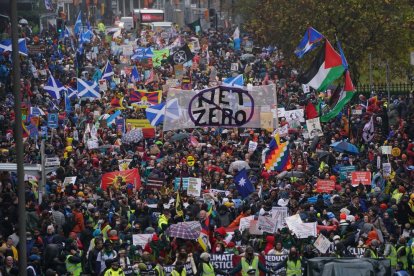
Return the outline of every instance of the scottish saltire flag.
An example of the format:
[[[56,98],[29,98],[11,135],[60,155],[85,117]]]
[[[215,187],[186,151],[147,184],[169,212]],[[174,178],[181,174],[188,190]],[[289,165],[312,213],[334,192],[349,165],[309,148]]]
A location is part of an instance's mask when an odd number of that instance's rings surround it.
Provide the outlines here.
[[[234,49],[236,50],[240,50],[241,42],[240,36],[240,32],[239,27],[237,27],[234,32],[232,38],[233,36],[234,45]]]
[[[4,52],[12,52],[12,43],[11,39],[5,39],[0,42],[0,54],[2,54]],[[28,55],[28,50],[26,44],[26,40],[25,38],[20,38],[18,41],[19,54],[26,56]]]
[[[114,122],[115,124],[115,119],[122,114],[121,110],[118,110],[116,111],[106,119],[107,125],[109,128]]]
[[[242,169],[242,170],[238,172],[236,176],[234,178],[234,182],[238,191],[239,194],[244,198],[248,196],[255,191],[255,189],[253,185],[249,179],[247,175],[247,173],[246,169]]]
[[[146,116],[148,120],[149,120],[151,125],[156,126],[164,122],[164,118],[174,119],[172,120],[179,119],[180,115],[180,108],[178,104],[178,99],[173,99],[175,100],[168,101],[167,103],[163,103],[146,108]]]
[[[86,97],[95,98],[101,98],[101,96],[99,92],[99,86],[97,82],[85,81],[81,79],[78,78],[77,80],[77,84],[78,96],[80,98]]]
[[[244,78],[242,74],[239,75],[235,77],[225,78],[227,79],[223,80],[223,85],[226,86],[238,86],[242,87],[244,84]]]
[[[134,66],[131,72],[130,78],[130,82],[134,82],[133,83],[141,81],[140,73],[138,71],[136,66]]]
[[[44,116],[46,115],[44,111],[40,108],[38,107],[30,107],[30,115],[33,116]]]
[[[111,80],[111,78],[114,74],[112,67],[109,61],[109,59],[106,64],[104,70],[103,68],[103,73],[101,79],[105,79],[109,81]]]
[[[77,19],[74,26],[74,33],[77,35],[81,33],[82,25],[82,19],[81,10],[78,15]]]
[[[60,35],[59,39],[61,39],[61,40],[65,38],[69,38],[71,34],[71,31],[70,30],[66,25],[64,30]]]
[[[50,96],[54,99],[59,100],[60,98],[60,93],[61,91],[65,91],[65,87],[61,84],[59,80],[57,80],[52,76],[54,75],[50,75],[46,85],[44,86],[44,90],[49,93]]]
[[[297,47],[294,53],[298,56],[297,57],[301,58],[308,52],[316,48],[319,42],[323,40],[324,36],[312,27],[309,27],[306,31],[303,38],[302,39]]]
[[[136,49],[134,54],[131,57],[132,60],[139,60],[151,58],[153,57],[153,52],[151,48],[150,47],[146,48],[144,47],[140,47]]]
[[[86,43],[90,43],[94,36],[93,32],[90,30],[86,30],[86,31],[81,33],[82,39],[83,42]]]
[[[77,91],[77,90],[70,87],[67,87],[68,94],[68,98],[71,99],[78,98]]]

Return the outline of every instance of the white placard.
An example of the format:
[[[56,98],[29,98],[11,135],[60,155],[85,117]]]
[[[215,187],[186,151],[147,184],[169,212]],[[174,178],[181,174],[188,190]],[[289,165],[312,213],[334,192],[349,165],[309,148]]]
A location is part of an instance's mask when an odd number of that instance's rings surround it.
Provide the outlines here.
[[[254,152],[256,150],[258,143],[253,141],[249,141],[248,150],[248,152]]]
[[[382,154],[386,155],[390,155],[392,150],[392,146],[381,146]]]
[[[99,87],[100,91],[106,92],[107,90],[107,83],[105,79],[101,80],[99,80]]]
[[[122,45],[123,55],[125,56],[129,56],[133,55],[134,51],[133,53],[133,46],[131,45]]]
[[[189,178],[189,180],[187,190],[187,195],[196,197],[200,197],[201,193],[201,185],[202,183],[201,178]]]
[[[77,176],[72,176],[70,177],[65,177],[63,184],[65,185],[65,186],[70,184],[74,185],[76,182]]]
[[[319,117],[312,119],[306,121],[307,129],[309,133],[309,136],[311,139],[317,136],[323,136],[323,133]]]
[[[238,71],[238,63],[232,63],[231,66],[231,71]]]
[[[239,231],[242,232],[246,229],[249,229],[250,227],[250,223],[253,219],[254,221],[254,216],[252,216],[254,215],[243,218],[240,219],[239,227]]]
[[[383,174],[384,176],[388,176],[390,175],[392,170],[391,167],[391,163],[384,163],[382,164]]]
[[[145,245],[151,241],[153,234],[134,234],[133,236],[132,234],[132,239],[133,245],[138,246],[144,247]]]
[[[271,216],[259,216],[258,219],[258,229],[264,232],[271,233],[275,233],[276,223],[274,220]]]
[[[314,243],[314,245],[321,253],[325,254],[327,252],[331,245],[332,244],[329,239],[327,239],[324,235],[320,234]]]
[[[305,84],[302,84],[302,89],[305,94],[310,93],[310,86]]]

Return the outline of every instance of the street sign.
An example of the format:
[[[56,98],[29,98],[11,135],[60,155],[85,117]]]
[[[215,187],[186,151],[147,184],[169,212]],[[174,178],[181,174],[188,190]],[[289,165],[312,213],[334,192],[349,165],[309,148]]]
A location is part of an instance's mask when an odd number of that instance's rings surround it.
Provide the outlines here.
[[[60,166],[60,161],[59,157],[52,157],[50,158],[46,158],[45,162],[45,166],[47,167],[54,166]]]

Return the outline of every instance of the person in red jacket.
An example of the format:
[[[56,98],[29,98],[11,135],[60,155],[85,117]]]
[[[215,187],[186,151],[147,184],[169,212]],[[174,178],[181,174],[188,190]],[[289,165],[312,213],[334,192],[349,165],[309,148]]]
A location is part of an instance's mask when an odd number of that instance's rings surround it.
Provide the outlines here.
[[[414,165],[414,142],[410,142],[408,145],[406,152],[407,152],[408,158],[408,165]]]
[[[76,224],[72,230],[72,232],[79,233],[80,233],[85,229],[84,218],[84,217],[81,211],[80,210],[81,205],[80,203],[76,203],[73,212],[74,219]]]

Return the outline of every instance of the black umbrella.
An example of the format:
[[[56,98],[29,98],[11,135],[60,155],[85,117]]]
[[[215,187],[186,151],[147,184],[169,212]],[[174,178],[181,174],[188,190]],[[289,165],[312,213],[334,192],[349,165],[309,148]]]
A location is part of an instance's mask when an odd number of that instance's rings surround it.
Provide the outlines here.
[[[180,141],[184,139],[189,138],[190,134],[186,133],[176,133],[178,134],[174,134],[171,138],[172,141]]]
[[[322,161],[329,165],[331,168],[336,162],[336,160],[334,156],[331,152],[327,151],[320,151],[322,152],[317,152],[317,155],[320,161]]]

